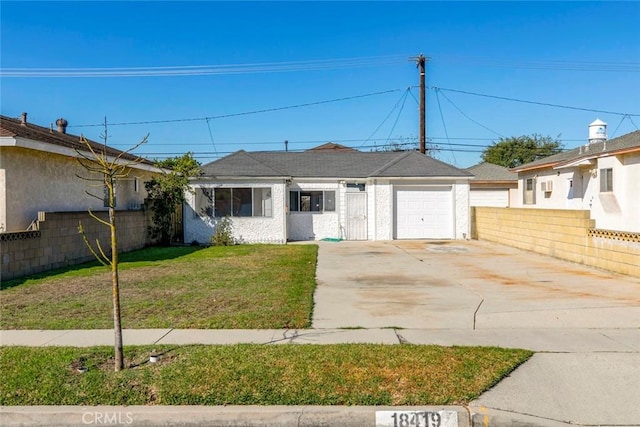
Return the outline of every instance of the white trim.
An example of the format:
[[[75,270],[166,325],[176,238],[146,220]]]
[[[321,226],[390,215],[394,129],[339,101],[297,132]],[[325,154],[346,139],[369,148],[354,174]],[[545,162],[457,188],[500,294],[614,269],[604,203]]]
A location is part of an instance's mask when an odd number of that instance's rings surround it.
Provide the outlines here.
[[[34,150],[76,158],[83,158],[76,151],[75,149],[45,142],[38,141],[21,137],[0,137],[0,146],[7,147],[15,147]],[[125,164],[133,169],[136,169],[159,173],[164,171],[163,170],[154,166],[130,161],[131,160],[122,159],[118,162]],[[109,155],[106,160],[112,161],[117,158]]]

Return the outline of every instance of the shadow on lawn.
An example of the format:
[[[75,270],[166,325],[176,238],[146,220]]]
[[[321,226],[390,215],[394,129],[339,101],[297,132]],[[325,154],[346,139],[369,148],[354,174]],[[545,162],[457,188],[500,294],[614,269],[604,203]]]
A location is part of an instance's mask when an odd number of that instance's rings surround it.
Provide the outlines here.
[[[151,262],[175,259],[188,255],[206,248],[205,246],[149,246],[145,248],[119,254],[119,263]],[[30,280],[42,279],[72,272],[101,266],[96,260],[84,263],[51,270],[14,279],[0,282],[0,290],[3,290],[18,286],[25,283]]]

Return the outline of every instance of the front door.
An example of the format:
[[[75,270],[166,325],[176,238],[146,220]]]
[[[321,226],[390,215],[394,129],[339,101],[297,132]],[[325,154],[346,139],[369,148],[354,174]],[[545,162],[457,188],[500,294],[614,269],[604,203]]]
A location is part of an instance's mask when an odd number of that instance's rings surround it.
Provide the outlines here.
[[[346,193],[346,240],[367,240],[367,200],[365,192],[355,192],[353,193]]]

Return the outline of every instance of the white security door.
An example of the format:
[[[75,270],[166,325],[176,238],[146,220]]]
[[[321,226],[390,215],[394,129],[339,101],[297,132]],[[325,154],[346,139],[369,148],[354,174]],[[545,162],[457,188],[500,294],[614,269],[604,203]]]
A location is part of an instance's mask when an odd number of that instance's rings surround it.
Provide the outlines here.
[[[454,211],[452,189],[451,186],[396,188],[395,195],[395,211],[396,239],[421,239],[425,238],[442,239],[454,238]]]
[[[366,193],[362,192],[346,193],[346,240],[367,240],[367,202]]]

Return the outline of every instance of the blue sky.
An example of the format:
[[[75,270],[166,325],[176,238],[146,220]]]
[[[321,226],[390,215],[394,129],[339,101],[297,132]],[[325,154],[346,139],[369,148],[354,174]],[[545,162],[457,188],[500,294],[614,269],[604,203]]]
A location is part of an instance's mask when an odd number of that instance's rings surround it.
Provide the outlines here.
[[[427,139],[437,158],[463,168],[479,162],[481,149],[501,137],[535,134],[559,137],[569,149],[586,141],[588,124],[598,117],[608,123],[610,138],[634,131],[640,123],[640,2],[132,2],[50,2],[1,1],[1,113],[16,118],[25,110],[31,122],[47,126],[61,116],[69,120],[69,132],[98,140],[104,129],[96,125],[108,119],[108,145],[127,150],[149,132],[149,142],[136,151],[154,159],[191,152],[203,163],[238,150],[283,150],[286,139],[290,150],[302,150],[331,141],[366,150],[397,142],[414,144],[418,135],[418,71],[409,58],[422,53],[430,58],[427,67]],[[463,92],[580,108],[566,109],[481,96]],[[177,67],[178,75],[148,75],[168,70],[160,67]],[[88,69],[103,69],[105,77],[86,77]],[[49,77],[62,69],[76,74],[71,77]],[[254,114],[237,114],[276,109]]]

